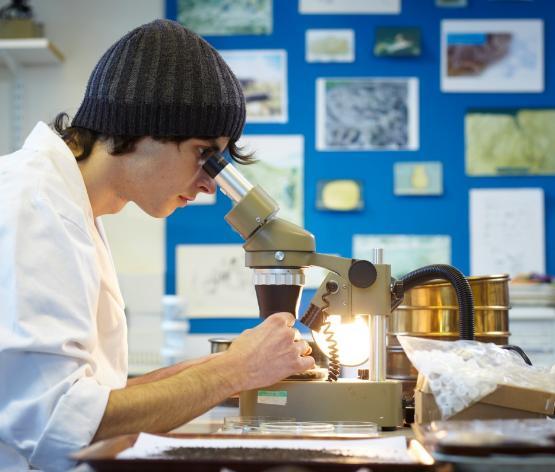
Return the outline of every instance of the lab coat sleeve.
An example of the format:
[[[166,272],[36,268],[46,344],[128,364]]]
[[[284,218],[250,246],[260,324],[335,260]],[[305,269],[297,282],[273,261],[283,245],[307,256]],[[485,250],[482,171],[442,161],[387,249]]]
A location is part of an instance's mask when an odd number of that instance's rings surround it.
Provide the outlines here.
[[[15,193],[10,205],[3,205],[4,213],[0,222],[0,440],[19,451],[32,466],[45,470],[67,470],[72,464],[67,458],[69,454],[90,443],[103,416],[111,388],[99,384],[95,378],[96,366],[91,353],[95,350],[97,335],[96,318],[100,285],[99,269],[93,240],[87,228],[85,215],[61,191],[40,189]]]

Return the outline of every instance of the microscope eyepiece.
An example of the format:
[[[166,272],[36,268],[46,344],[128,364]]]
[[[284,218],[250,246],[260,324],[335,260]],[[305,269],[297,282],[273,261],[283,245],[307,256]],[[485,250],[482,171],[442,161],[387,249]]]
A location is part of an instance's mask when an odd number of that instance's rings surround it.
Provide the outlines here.
[[[218,184],[223,192],[235,203],[239,202],[254,186],[229,162],[225,159],[221,153],[216,153],[208,159],[203,166],[204,171]]]
[[[215,178],[224,168],[229,163],[220,153],[216,153],[211,157],[209,158],[203,166],[203,168],[208,175],[212,178]]]

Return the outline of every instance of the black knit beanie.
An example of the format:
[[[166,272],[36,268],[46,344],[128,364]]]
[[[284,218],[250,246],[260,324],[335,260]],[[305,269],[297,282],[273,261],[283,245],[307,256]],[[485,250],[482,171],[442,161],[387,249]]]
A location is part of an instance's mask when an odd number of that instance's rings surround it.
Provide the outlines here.
[[[107,135],[168,137],[173,136],[204,137],[230,137],[231,141],[236,141],[242,133],[246,113],[244,96],[239,82],[217,51],[204,40],[178,23],[170,20],[157,20],[132,30],[109,48],[96,65],[89,79],[84,99],[71,124]]]

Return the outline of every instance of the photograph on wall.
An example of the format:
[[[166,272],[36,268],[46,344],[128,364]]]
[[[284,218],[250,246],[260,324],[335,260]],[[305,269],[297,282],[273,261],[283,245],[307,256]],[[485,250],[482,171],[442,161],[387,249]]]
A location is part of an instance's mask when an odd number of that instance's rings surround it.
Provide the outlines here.
[[[273,17],[273,0],[177,0],[177,21],[198,34],[203,36],[252,35],[272,35]]]
[[[310,29],[306,31],[306,62],[354,62],[355,58],[354,49],[354,31],[351,29]]]
[[[279,217],[290,221],[302,227],[304,223],[304,137],[300,135],[243,135],[238,142],[239,147],[244,147],[246,152],[253,152],[258,162],[247,166],[241,166],[240,171],[252,184],[261,186],[270,196],[276,200],[280,208]]]
[[[371,260],[374,248],[384,248],[384,263],[391,265],[391,275],[396,278],[401,277],[411,271],[430,264],[451,264],[451,237],[444,235],[429,235],[425,236],[407,235],[370,235],[354,234],[353,239],[353,258]]]
[[[401,0],[299,0],[299,12],[302,14],[401,14]]]
[[[506,109],[491,111],[473,111],[466,114],[465,119],[465,151],[466,173],[471,176],[537,175],[555,175],[555,109],[519,109],[515,110]]]
[[[388,57],[419,56],[421,53],[421,37],[420,28],[412,27],[377,27],[376,30],[374,50],[374,55]]]
[[[359,211],[364,208],[363,189],[363,184],[361,180],[347,179],[334,179],[332,180],[319,180],[317,183],[317,193],[316,208],[320,210],[335,211]]]
[[[253,281],[252,269],[245,267],[245,252],[241,244],[189,244],[176,246],[176,286],[177,294],[185,300],[189,317],[257,317],[259,312]]]
[[[417,150],[419,146],[419,117],[418,78],[375,78],[317,78],[317,113],[316,146],[318,150],[325,151],[345,150],[354,151],[383,150]]]
[[[284,123],[288,121],[287,74],[287,54],[285,50],[225,50],[219,51],[240,82],[245,95],[247,111],[247,123]]]
[[[394,194],[398,196],[412,196],[441,195],[443,192],[442,162],[398,162],[394,164]]]
[[[436,6],[441,7],[466,7],[468,3],[467,4],[467,0],[435,0],[435,2]]]
[[[441,28],[441,91],[448,92],[544,92],[544,54],[543,21],[533,19],[519,20],[443,20]]]

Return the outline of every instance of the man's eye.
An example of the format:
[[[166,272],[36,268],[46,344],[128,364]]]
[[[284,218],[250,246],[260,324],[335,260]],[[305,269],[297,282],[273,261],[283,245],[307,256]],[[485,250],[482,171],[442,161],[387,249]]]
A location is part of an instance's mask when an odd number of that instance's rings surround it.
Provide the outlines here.
[[[212,152],[211,151],[209,148],[199,148],[199,158],[202,162],[203,163],[210,157],[211,157]]]

